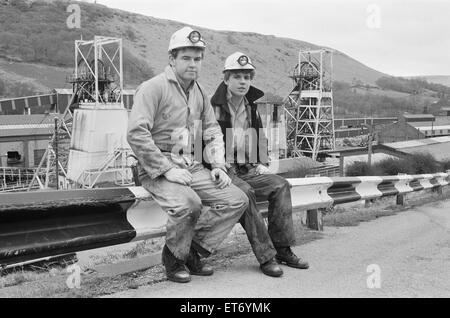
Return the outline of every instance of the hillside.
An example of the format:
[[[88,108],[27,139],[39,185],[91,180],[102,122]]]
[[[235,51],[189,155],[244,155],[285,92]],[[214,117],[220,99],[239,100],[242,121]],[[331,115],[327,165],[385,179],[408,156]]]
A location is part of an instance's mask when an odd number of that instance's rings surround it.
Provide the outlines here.
[[[21,77],[31,85],[35,85],[37,90],[41,91],[46,87],[50,89],[56,84],[63,88],[65,75],[72,71],[74,41],[82,35],[85,40],[97,35],[120,37],[124,39],[125,73],[125,85],[132,89],[143,80],[162,70],[167,63],[167,48],[170,35],[184,25],[179,22],[154,18],[114,9],[99,5],[77,2],[81,8],[81,29],[69,30],[66,26],[66,19],[69,15],[66,11],[68,1],[48,1],[0,0],[1,11],[0,16],[0,69],[3,79],[15,82]],[[208,44],[201,81],[211,93],[220,80],[223,62],[227,55],[237,50],[247,52],[253,59],[258,71],[256,85],[267,91],[280,96],[288,94],[293,85],[288,77],[297,62],[298,50],[303,48],[319,48],[314,44],[291,39],[253,33],[217,31],[198,27]],[[378,77],[385,75],[362,64],[341,52],[334,51],[334,79],[349,82],[357,78],[365,83],[374,84]],[[44,69],[48,66],[52,66],[49,70],[55,74],[54,79],[50,75],[43,78],[40,72],[49,73]]]
[[[429,82],[445,85],[450,87],[450,76],[440,75],[435,75],[433,76],[425,76],[409,77],[407,77],[412,79],[417,78],[421,78],[426,80]]]
[[[124,79],[126,88],[134,89],[138,84],[162,71],[167,64],[167,47],[170,34],[185,25],[175,21],[160,19],[109,8],[103,5],[61,0],[0,0],[0,93],[0,97],[16,97],[47,92],[54,88],[70,87],[65,79],[72,71],[74,63],[74,41],[78,39],[92,39],[94,35],[119,37],[123,39],[124,47]],[[250,55],[257,69],[255,85],[266,91],[267,95],[281,97],[285,97],[292,89],[292,80],[288,77],[297,63],[299,49],[315,49],[320,47],[304,41],[246,32],[218,31],[199,27],[195,27],[201,32],[208,44],[200,80],[210,95],[221,80],[223,63],[226,57],[235,51],[241,51]],[[388,75],[372,69],[341,52],[334,51],[333,58],[334,98],[335,116],[395,116],[405,111],[414,112],[422,112],[423,108],[439,100],[439,105],[447,105],[448,95],[445,101],[432,90],[425,89],[412,93],[402,87],[398,90],[395,85],[391,87],[382,87],[378,84],[380,78],[388,78]],[[66,10],[69,3],[78,3],[81,8],[81,29],[67,29],[66,20],[69,15]],[[435,76],[434,80],[446,81],[450,78]]]

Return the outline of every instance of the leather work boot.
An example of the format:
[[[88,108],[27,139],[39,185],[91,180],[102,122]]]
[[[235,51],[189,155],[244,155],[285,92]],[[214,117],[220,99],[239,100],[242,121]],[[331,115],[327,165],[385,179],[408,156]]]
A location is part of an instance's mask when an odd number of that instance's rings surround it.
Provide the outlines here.
[[[174,282],[185,283],[190,282],[191,278],[185,266],[183,261],[176,258],[169,249],[165,244],[162,253],[162,262],[165,267],[167,279]]]
[[[295,268],[303,269],[307,269],[309,268],[309,264],[305,261],[295,255],[292,251],[290,247],[278,247],[277,249],[276,247],[277,253],[275,257],[275,258],[279,264],[285,264],[288,266]]]
[[[273,258],[268,261],[260,265],[260,268],[263,273],[269,276],[275,277],[279,277],[282,276],[283,272],[282,270],[275,260]]]
[[[206,264],[202,264],[199,254],[191,247],[189,255],[186,262],[186,265],[189,270],[190,274],[194,275],[203,276],[209,276],[213,274],[214,273],[213,269],[210,265]]]

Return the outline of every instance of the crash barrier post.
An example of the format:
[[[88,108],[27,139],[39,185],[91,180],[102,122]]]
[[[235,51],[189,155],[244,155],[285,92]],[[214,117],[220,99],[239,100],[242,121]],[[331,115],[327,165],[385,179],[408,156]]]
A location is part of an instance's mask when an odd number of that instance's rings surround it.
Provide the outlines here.
[[[311,210],[307,210],[307,214],[306,225],[309,228],[313,230],[319,231],[323,231],[323,215],[322,213],[323,209],[313,209]]]
[[[167,215],[144,188],[132,187],[29,192],[13,193],[0,193],[0,266],[63,254],[164,236]],[[364,200],[373,200],[380,197],[397,196],[397,203],[404,203],[405,194],[412,192],[448,186],[450,170],[445,173],[414,175],[405,175],[374,177],[317,177],[288,179],[291,186],[292,207],[294,211],[306,211],[308,226],[319,231],[323,229],[323,211],[339,204]],[[267,214],[267,202],[258,202],[263,214]]]
[[[406,192],[407,193],[414,191],[410,186],[409,184],[413,179],[412,177],[407,175],[408,174],[400,173],[398,175],[399,181],[397,184],[397,188],[399,192],[397,196],[396,197],[396,204],[401,206],[405,205],[406,196]]]
[[[305,225],[309,228],[313,230],[319,231],[323,231],[323,215],[322,211],[325,209],[321,208],[316,208],[312,209],[306,210],[306,221]],[[331,198],[325,197],[327,198],[319,197],[320,198],[315,197],[315,199],[319,202],[324,201],[328,202],[331,207]],[[305,176],[305,178],[315,178],[320,177],[320,174],[310,174]],[[314,191],[318,191],[319,194],[323,194],[321,193],[326,190],[322,183],[322,188],[320,189],[314,189]],[[324,182],[326,183],[328,187],[329,186],[329,182]]]

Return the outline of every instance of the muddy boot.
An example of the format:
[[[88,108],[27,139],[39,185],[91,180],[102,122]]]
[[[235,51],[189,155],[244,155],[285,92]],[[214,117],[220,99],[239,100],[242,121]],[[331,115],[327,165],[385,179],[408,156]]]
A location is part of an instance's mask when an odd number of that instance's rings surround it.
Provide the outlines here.
[[[191,278],[185,266],[185,262],[176,258],[165,244],[162,253],[162,263],[165,267],[167,279],[171,281],[180,283],[184,283],[189,282]]]
[[[262,272],[266,275],[274,277],[279,277],[283,275],[283,271],[282,270],[275,260],[273,258],[268,261],[260,265],[260,268]]]
[[[191,275],[205,276],[209,276],[213,274],[213,269],[210,265],[206,264],[202,264],[201,260],[199,255],[194,248],[191,247],[189,255],[186,262],[186,265],[189,270]]]
[[[285,264],[288,266],[295,268],[303,269],[307,269],[309,268],[309,264],[305,261],[295,255],[292,251],[290,247],[276,247],[277,253],[275,257],[276,261],[281,264]]]

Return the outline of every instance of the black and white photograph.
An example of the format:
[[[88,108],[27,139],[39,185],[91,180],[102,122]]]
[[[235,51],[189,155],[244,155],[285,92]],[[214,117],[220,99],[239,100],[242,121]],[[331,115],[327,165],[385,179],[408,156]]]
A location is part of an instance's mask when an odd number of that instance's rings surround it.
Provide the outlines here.
[[[294,309],[293,300],[316,298],[450,298],[450,2],[446,0],[41,0],[0,0],[0,298],[150,298],[168,313],[192,313],[210,316],[231,313],[280,313],[282,308]]]

